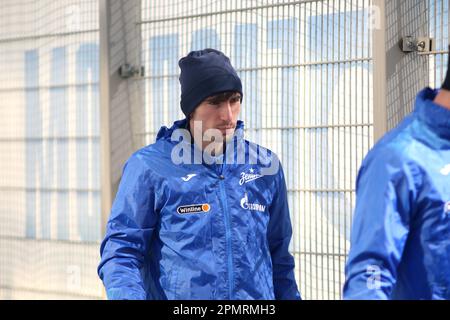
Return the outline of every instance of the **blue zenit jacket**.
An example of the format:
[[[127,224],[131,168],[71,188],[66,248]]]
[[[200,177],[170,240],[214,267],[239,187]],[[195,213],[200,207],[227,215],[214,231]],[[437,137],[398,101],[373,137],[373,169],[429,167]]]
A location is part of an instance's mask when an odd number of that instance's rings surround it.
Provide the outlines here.
[[[104,284],[109,299],[234,299],[300,299],[294,275],[294,260],[288,250],[292,232],[283,170],[280,166],[274,175],[261,175],[261,170],[278,160],[274,154],[267,151],[262,162],[251,165],[249,161],[239,164],[226,160],[225,164],[208,164],[204,161],[197,164],[174,164],[171,157],[174,147],[179,144],[170,138],[174,130],[186,127],[186,120],[174,122],[173,128],[162,127],[158,134],[156,143],[143,148],[132,155],[125,165],[122,177],[107,226],[106,236],[101,245],[101,261],[97,271]],[[256,154],[257,146],[245,140],[242,134],[235,133],[233,150],[245,150],[246,159]],[[199,150],[189,141],[190,151]],[[237,132],[242,132],[243,123],[239,122]]]
[[[438,92],[428,88],[418,94],[414,112],[404,119],[400,125],[383,137],[369,153],[363,162],[357,178],[357,198],[351,236],[351,247],[346,268],[346,282],[344,288],[344,299],[450,299],[450,111],[432,102]]]

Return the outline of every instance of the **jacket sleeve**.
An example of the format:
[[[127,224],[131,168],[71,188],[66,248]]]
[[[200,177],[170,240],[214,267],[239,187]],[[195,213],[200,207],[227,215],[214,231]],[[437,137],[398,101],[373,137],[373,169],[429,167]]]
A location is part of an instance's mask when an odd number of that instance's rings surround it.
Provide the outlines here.
[[[346,268],[346,281],[344,287],[344,299],[362,299],[366,300],[379,299],[390,299],[397,279],[397,269],[400,262],[409,232],[409,228],[416,195],[415,178],[418,172],[406,161],[388,152],[383,152],[382,156],[376,156],[366,165],[361,167],[357,180],[356,193],[356,203],[351,234],[351,245]]]
[[[270,214],[270,220],[268,226],[268,241],[273,267],[273,282],[276,300],[300,300],[301,298],[297,286],[294,273],[295,267],[294,258],[289,252],[289,246],[292,235],[292,228],[290,218],[287,195],[286,185],[283,170],[280,164],[276,180],[277,188],[269,210]]]
[[[141,270],[144,260],[144,255],[148,253],[149,247],[149,242],[156,224],[156,219],[154,211],[154,197],[153,186],[149,184],[148,170],[143,161],[134,154],[125,164],[122,177],[107,225],[105,237],[100,248],[101,259],[98,269],[98,274],[104,284],[108,299],[122,299],[133,300],[146,299],[146,293],[141,274]]]

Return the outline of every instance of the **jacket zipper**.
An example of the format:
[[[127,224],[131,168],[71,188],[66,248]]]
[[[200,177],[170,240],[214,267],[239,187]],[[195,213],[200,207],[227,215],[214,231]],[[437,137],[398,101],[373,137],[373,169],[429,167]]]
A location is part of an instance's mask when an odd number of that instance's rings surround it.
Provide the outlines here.
[[[231,236],[230,217],[227,204],[225,188],[224,181],[224,176],[220,174],[220,181],[221,201],[225,216],[226,241],[227,249],[227,261],[228,267],[229,295],[229,299],[232,300],[233,298],[234,281],[233,264]]]

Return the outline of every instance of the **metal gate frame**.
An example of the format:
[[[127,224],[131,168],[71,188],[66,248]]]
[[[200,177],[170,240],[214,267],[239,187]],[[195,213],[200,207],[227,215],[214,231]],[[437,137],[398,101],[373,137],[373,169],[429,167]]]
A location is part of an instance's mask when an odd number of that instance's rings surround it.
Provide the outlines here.
[[[374,129],[375,141],[382,137],[387,131],[395,127],[406,115],[412,111],[416,95],[423,88],[430,85],[430,57],[448,54],[448,50],[434,50],[422,53],[418,52],[405,53],[400,49],[399,42],[405,36],[420,37],[430,37],[430,23],[428,13],[428,6],[433,0],[374,0],[374,5],[381,13],[378,26],[374,30],[374,94]],[[440,84],[437,78],[435,86]],[[442,0],[440,8],[444,6]],[[443,39],[433,39],[439,41]]]

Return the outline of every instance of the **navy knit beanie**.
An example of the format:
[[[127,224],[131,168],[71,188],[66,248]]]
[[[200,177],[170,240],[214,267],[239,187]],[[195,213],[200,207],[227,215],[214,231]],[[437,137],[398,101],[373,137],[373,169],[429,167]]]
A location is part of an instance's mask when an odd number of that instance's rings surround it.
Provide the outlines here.
[[[241,81],[231,64],[229,58],[219,51],[214,49],[203,49],[205,50],[194,51],[190,52],[187,56],[180,59],[179,64],[181,71],[179,79],[181,86],[181,99],[180,103],[183,113],[188,117],[194,111],[196,107],[209,97],[221,93],[231,91],[239,92],[243,97]]]

